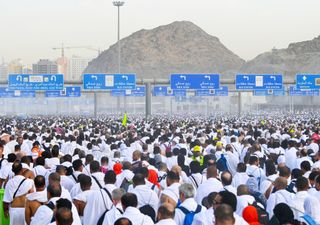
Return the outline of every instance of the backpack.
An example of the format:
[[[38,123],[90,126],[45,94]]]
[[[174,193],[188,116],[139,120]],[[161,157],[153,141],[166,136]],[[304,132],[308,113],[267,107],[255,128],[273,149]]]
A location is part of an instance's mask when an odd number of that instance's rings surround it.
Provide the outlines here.
[[[225,154],[221,154],[221,158],[217,161],[217,168],[220,172],[227,171],[228,171],[227,161],[224,155]]]
[[[164,176],[159,176],[158,179],[158,183],[162,182],[161,181],[166,179],[167,175],[167,174],[162,175]]]
[[[269,215],[267,211],[258,205],[256,201],[254,201],[253,204],[248,204],[256,208],[258,215],[259,223],[262,225],[268,225],[269,223]]]
[[[106,210],[100,217],[97,223],[97,225],[103,225],[104,220],[106,213],[110,210]],[[120,209],[116,208],[120,213],[120,214],[124,214],[123,213]]]
[[[304,215],[300,217],[302,218],[306,221],[308,225],[317,225],[317,224],[314,220],[313,218],[308,215]]]
[[[264,206],[265,209],[266,207],[266,200],[264,196],[264,195],[259,192],[252,192],[251,194],[255,199],[256,202],[259,203]]]
[[[44,206],[46,206],[53,211],[54,211],[55,207],[55,205],[50,201],[49,203]],[[53,212],[53,215],[51,219],[50,223],[55,222],[55,217]]]
[[[294,188],[296,183],[296,179],[292,179],[294,180],[291,180],[290,184],[287,186],[286,190],[291,193],[294,193],[295,194]]]
[[[121,188],[125,190],[127,193],[129,186],[132,184],[125,178],[124,177],[122,184],[121,182],[120,188]]]
[[[139,208],[140,212],[145,215],[149,216],[153,221],[155,224],[156,220],[155,221],[156,217],[156,214],[154,209],[148,204],[146,205],[145,205]]]
[[[167,145],[165,144],[164,143],[166,153],[167,152],[171,152],[171,148],[170,144]]]
[[[177,207],[185,214],[185,218],[183,224],[184,225],[191,225],[193,221],[195,214],[199,213],[201,210],[201,206],[199,205],[197,205],[197,207],[195,211],[190,211],[185,208],[181,206]]]

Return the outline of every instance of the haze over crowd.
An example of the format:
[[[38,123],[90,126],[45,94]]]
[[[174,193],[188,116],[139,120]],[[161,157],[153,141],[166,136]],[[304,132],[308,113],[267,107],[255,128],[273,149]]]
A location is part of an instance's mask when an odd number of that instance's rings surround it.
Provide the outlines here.
[[[320,28],[318,24],[320,17],[318,13],[320,2],[316,0],[303,1],[295,0],[284,0],[280,1],[274,0],[262,1],[238,0],[220,1],[204,0],[200,2],[195,0],[184,1],[180,0],[171,1],[167,0],[158,1],[142,0],[126,1],[125,6],[121,8],[121,37],[125,37],[141,29],[149,29],[178,20],[185,20],[192,21],[210,34],[216,36],[231,50],[246,60],[251,59],[263,52],[271,50],[273,47],[284,48],[290,43],[312,39],[320,34]],[[31,1],[19,0],[0,0],[0,20],[3,21],[1,31],[2,35],[0,41],[0,57],[8,61],[17,58],[23,59],[25,63],[31,63],[41,58],[57,58],[61,53],[52,50],[52,47],[58,46],[63,42],[67,45],[77,46],[84,45],[99,47],[104,50],[117,41],[117,11],[110,0],[75,0],[63,1],[35,0]],[[69,55],[75,54],[83,56],[92,56],[96,53],[82,49],[68,51]]]

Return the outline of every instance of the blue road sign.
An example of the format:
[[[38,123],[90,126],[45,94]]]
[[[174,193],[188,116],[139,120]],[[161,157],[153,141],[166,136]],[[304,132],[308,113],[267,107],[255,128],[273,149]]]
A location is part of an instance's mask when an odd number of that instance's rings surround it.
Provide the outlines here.
[[[171,89],[171,87],[167,86],[155,86],[153,89],[153,96],[186,96],[186,90],[184,89]]]
[[[142,97],[146,96],[146,90],[145,86],[137,86],[136,89],[130,90],[126,90],[126,92],[127,96],[138,97]]]
[[[81,97],[81,87],[79,86],[68,86],[63,89],[64,90],[50,91],[46,91],[45,94],[46,97]]]
[[[289,95],[292,96],[319,96],[319,89],[299,89],[294,86],[290,86],[289,91]]]
[[[187,95],[186,93],[186,90],[184,89],[178,89],[172,90],[171,88],[171,91],[172,95],[170,96],[176,96],[180,97],[178,96],[183,97]],[[169,92],[170,94],[170,89]]]
[[[6,87],[0,87],[0,98],[34,98],[36,96],[35,91],[23,91],[15,90],[17,91],[10,90]]]
[[[296,85],[297,89],[319,89],[320,87],[320,74],[316,75],[297,75],[296,78]]]
[[[170,78],[171,88],[174,89],[219,89],[220,77],[218,74],[171,74],[171,80]]]
[[[111,96],[116,97],[121,97],[126,96],[126,93],[125,92],[127,91],[123,90],[111,90]]]
[[[136,78],[135,74],[84,74],[83,77],[83,86],[85,90],[107,90],[126,89],[135,89],[136,85]]]
[[[239,90],[276,90],[283,89],[283,84],[282,75],[255,75],[239,74],[241,75],[236,75],[236,89]]]
[[[61,74],[41,74],[37,75],[29,74],[11,74],[9,75],[8,88],[11,90],[62,90],[63,88],[64,82],[63,75]]]
[[[221,87],[217,89],[201,90],[196,90],[195,95],[198,96],[228,96],[228,87],[226,86],[219,86]]]
[[[285,90],[283,89],[281,90],[255,90],[253,93],[254,96],[285,96],[286,94]]]
[[[167,86],[154,86],[153,89],[153,96],[169,96],[173,95],[172,94],[171,90],[173,90]],[[169,95],[168,91],[170,90],[170,95]]]
[[[111,90],[111,96],[118,97],[124,96],[133,97],[142,97],[146,96],[146,90],[145,86],[137,86],[136,89],[130,90],[131,89],[123,90]]]

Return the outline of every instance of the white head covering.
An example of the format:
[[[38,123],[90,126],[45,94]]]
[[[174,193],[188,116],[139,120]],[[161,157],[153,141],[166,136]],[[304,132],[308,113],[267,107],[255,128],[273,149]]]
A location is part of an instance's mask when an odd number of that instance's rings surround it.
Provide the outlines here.
[[[304,204],[305,214],[308,215],[314,219],[317,224],[319,224],[320,222],[320,215],[319,213],[320,203],[318,199],[314,197],[307,197],[304,202]]]
[[[265,194],[268,189],[272,184],[272,182],[268,180],[264,180],[261,184],[260,186],[260,190],[262,194]]]
[[[285,163],[285,156],[284,155],[280,155],[277,160],[277,162],[278,164]]]
[[[177,204],[179,196],[180,195],[176,195],[178,194],[172,189],[166,188],[168,189],[163,190],[162,193],[162,194],[166,195],[176,202]]]

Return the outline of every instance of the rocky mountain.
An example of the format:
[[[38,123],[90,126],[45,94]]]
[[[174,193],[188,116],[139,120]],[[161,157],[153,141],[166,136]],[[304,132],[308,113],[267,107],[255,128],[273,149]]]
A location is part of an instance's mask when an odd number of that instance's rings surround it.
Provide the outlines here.
[[[248,62],[241,68],[240,72],[251,73],[281,73],[287,78],[291,77],[295,77],[296,73],[311,73],[309,74],[319,73],[320,69],[320,36],[312,40],[295,43],[290,44],[287,49],[273,49],[272,51],[261,54],[252,60]]]
[[[210,35],[194,24],[190,22],[183,21],[181,22],[174,22],[168,25],[161,26],[151,30],[141,30],[121,40],[121,73],[136,73],[139,78],[169,78],[169,74],[174,73],[218,73],[232,75],[244,65],[245,61],[228,49],[220,42],[218,38]],[[89,66],[86,68],[85,73],[118,73],[118,45],[116,43],[100,54],[97,58],[90,62]]]

